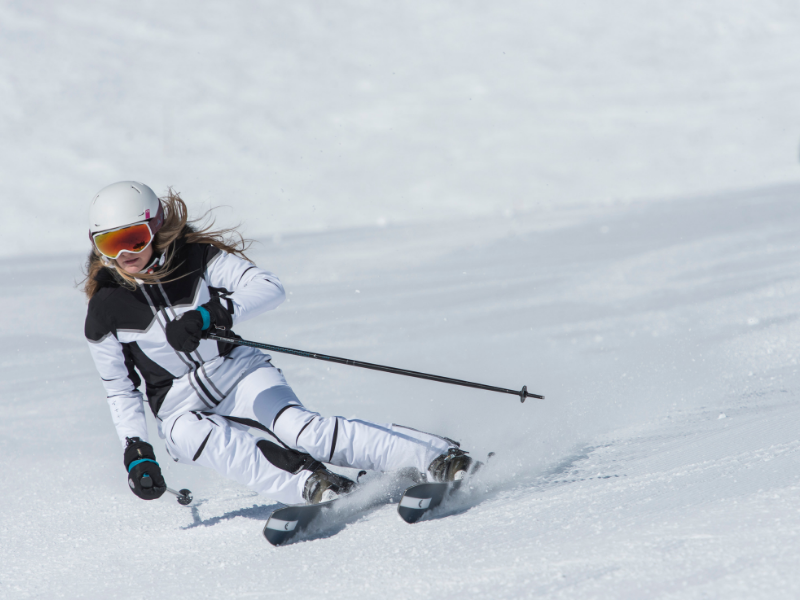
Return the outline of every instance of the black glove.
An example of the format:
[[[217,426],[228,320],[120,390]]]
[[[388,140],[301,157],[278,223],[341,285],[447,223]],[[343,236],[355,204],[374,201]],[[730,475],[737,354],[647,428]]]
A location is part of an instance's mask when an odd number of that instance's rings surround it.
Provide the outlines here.
[[[150,500],[158,498],[166,491],[166,484],[161,472],[160,467],[156,461],[152,446],[137,437],[132,438],[126,438],[127,444],[124,454],[124,463],[128,473],[128,484],[135,495],[144,500]]]
[[[219,298],[215,297],[198,309],[185,312],[177,319],[166,324],[166,335],[168,343],[177,351],[189,353],[195,351],[199,345],[201,339],[207,336],[208,331],[214,331],[225,336],[232,325],[232,316],[221,304]]]
[[[174,320],[167,323],[165,331],[168,342],[176,351],[190,353],[198,348],[203,330],[203,318],[200,310],[191,310],[184,313]]]

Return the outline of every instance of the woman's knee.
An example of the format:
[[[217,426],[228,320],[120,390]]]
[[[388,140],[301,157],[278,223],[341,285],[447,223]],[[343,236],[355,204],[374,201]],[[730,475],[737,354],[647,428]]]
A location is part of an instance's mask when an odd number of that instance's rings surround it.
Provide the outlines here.
[[[301,406],[301,402],[291,388],[287,385],[279,385],[262,390],[257,394],[253,401],[252,407],[253,413],[258,421],[269,429],[274,427],[278,417],[290,407],[295,406]]]

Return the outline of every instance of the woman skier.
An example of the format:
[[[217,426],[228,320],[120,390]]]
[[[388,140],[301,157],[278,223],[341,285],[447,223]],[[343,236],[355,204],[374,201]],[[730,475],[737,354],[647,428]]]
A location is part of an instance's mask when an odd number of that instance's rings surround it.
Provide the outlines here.
[[[275,275],[257,267],[242,253],[247,246],[235,230],[197,229],[187,222],[187,207],[173,191],[160,200],[147,185],[127,180],[105,187],[93,198],[88,219],[91,243],[85,288],[89,301],[84,333],[105,389],[118,436],[122,442],[129,486],[138,497],[148,500],[160,497],[167,488],[148,436],[142,394],[138,388],[144,378],[146,397],[170,456],[177,462],[206,466],[270,498],[287,504],[318,503],[352,491],[354,482],[328,470],[322,463],[367,470],[392,471],[412,467],[432,481],[451,481],[465,476],[473,460],[452,440],[396,425],[380,425],[363,420],[325,417],[304,407],[270,357],[258,350],[205,339],[209,331],[230,337],[235,324],[278,306],[285,299],[284,287]],[[250,428],[269,433],[279,444],[250,434]]]

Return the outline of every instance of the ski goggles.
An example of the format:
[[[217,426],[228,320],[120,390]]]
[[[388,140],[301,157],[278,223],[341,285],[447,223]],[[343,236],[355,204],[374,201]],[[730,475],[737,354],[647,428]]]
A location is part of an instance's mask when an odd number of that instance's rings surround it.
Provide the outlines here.
[[[148,221],[126,226],[111,230],[93,234],[92,239],[95,246],[100,253],[111,259],[116,259],[122,251],[137,254],[145,250],[151,243],[154,237]]]

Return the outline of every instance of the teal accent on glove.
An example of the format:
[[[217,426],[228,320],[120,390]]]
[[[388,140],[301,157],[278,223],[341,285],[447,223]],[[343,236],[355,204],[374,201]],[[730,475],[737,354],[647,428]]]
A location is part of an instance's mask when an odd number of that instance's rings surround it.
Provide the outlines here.
[[[158,467],[158,465],[157,461],[150,459],[141,459],[134,461],[129,465],[128,470],[129,473],[135,466],[141,463],[148,462],[152,462],[156,464]]]
[[[202,317],[202,330],[206,330],[209,329],[211,322],[210,318],[210,314],[206,308],[200,305],[197,310],[199,311]]]

